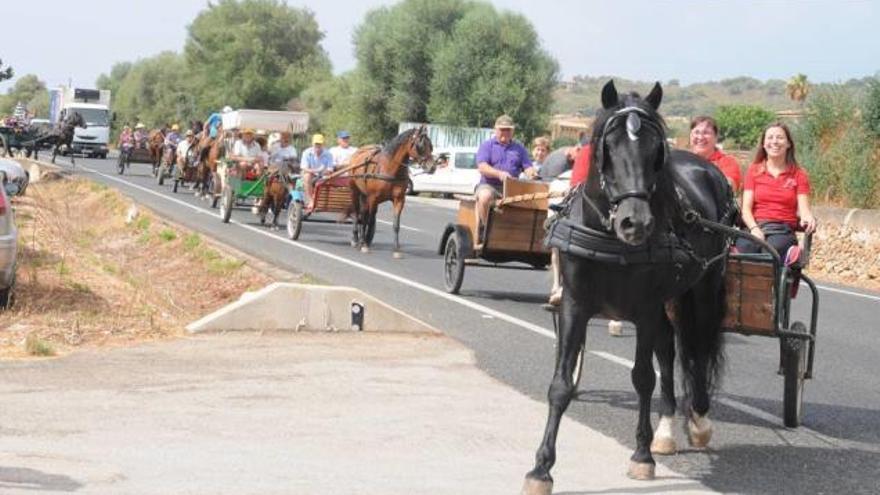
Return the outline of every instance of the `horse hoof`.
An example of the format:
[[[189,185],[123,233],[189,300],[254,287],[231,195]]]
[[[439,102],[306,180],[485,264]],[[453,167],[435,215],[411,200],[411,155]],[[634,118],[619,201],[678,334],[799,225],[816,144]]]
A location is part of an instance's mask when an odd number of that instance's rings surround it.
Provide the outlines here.
[[[665,437],[658,437],[653,440],[650,447],[651,453],[657,455],[674,455],[677,451],[677,446],[675,441],[673,438]]]
[[[649,481],[655,479],[655,464],[651,463],[642,463],[631,461],[627,474],[628,477],[635,480]]]
[[[553,481],[545,481],[533,479],[527,477],[524,482],[523,488],[521,494],[524,495],[552,495]]]
[[[392,256],[393,256],[394,259],[401,259],[403,258],[403,254],[401,252],[397,251],[395,251]]]
[[[707,448],[712,436],[712,423],[707,416],[700,416],[696,413],[692,412],[687,424],[689,444],[694,448],[699,449]]]
[[[367,254],[370,252],[370,248],[366,246],[362,246],[360,249],[361,253]]]
[[[609,320],[608,325],[608,331],[609,335],[614,336],[623,336],[622,325],[621,321]]]
[[[677,451],[677,446],[673,436],[672,428],[673,420],[673,416],[661,416],[659,423],[654,435],[650,448],[651,454],[666,455],[674,455]]]
[[[350,243],[351,247],[356,248],[358,248],[358,244],[359,245],[357,241],[352,240]]]

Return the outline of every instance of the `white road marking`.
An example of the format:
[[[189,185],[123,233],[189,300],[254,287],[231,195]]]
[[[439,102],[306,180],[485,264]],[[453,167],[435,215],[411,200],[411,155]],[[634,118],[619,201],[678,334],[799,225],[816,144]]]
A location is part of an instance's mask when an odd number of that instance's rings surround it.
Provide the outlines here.
[[[277,241],[283,242],[304,250],[394,281],[483,313],[483,318],[494,317],[539,335],[555,340],[556,336],[554,331],[506,314],[491,308],[394,274],[285,238],[232,219],[230,223]],[[216,216],[213,211],[202,208],[113,176],[105,174],[87,167],[79,167],[81,169],[134,188],[154,196],[173,202],[201,213]],[[781,425],[783,421],[779,417],[732,399],[718,397],[718,401],[745,414],[776,425]],[[631,369],[634,365],[633,361],[603,351],[593,350],[590,353],[608,361]],[[840,444],[837,440],[802,426],[797,431],[809,434],[830,444]],[[851,294],[864,296],[863,294],[853,293]]]
[[[412,227],[411,227],[401,224],[400,227],[402,229],[417,232],[424,233],[424,231],[420,229]],[[390,226],[393,225],[393,222],[379,219],[375,220],[379,223],[385,224]]]

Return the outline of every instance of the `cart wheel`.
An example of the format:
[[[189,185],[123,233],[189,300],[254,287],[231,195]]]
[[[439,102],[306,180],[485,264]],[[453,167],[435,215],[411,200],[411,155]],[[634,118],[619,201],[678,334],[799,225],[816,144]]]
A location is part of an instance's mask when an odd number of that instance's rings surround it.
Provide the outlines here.
[[[458,293],[463,281],[465,264],[465,248],[458,232],[453,232],[447,240],[444,258],[444,282],[445,288],[448,293],[454,294]]]
[[[12,155],[11,151],[8,146],[7,142],[4,136],[0,135],[0,148],[0,157],[8,157]]]
[[[223,190],[221,194],[220,209],[220,216],[223,222],[224,223],[228,223],[231,217],[232,210],[233,208],[234,196],[233,192],[231,188],[228,187]]]
[[[808,340],[792,337],[783,338],[781,349],[783,353],[782,357],[784,380],[783,409],[783,417],[785,426],[791,428],[801,425],[802,413],[803,391],[806,369],[806,351],[808,344]],[[790,326],[789,331],[807,335],[808,333],[806,326],[801,321],[796,321]]]
[[[157,183],[160,186],[164,185],[165,173],[165,166],[164,164],[159,166],[158,170],[156,175]]]
[[[117,171],[120,176],[124,173],[125,163],[125,155],[124,153],[120,153],[117,164]]]
[[[175,179],[173,183],[172,189],[173,193],[177,193],[180,181],[180,179]]]
[[[297,240],[301,232],[304,214],[303,210],[304,206],[300,201],[293,201],[288,210],[288,214],[287,229],[289,238],[293,240]]]
[[[218,204],[219,196],[215,194],[211,193],[208,194],[211,194],[212,199],[211,202],[211,208],[217,208],[218,206]]]

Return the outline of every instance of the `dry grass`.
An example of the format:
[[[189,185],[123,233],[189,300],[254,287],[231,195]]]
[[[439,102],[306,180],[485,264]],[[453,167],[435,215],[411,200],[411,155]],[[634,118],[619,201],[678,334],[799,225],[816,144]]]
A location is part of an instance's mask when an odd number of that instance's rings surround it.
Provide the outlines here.
[[[18,279],[15,307],[0,315],[0,354],[8,356],[45,356],[64,353],[81,346],[117,345],[180,336],[187,323],[238,298],[242,292],[259,288],[271,282],[270,278],[240,261],[207,246],[198,235],[168,226],[141,206],[134,222],[126,223],[131,202],[119,193],[102,185],[84,180],[59,180],[30,185],[27,196],[17,201],[16,214],[20,229]]]

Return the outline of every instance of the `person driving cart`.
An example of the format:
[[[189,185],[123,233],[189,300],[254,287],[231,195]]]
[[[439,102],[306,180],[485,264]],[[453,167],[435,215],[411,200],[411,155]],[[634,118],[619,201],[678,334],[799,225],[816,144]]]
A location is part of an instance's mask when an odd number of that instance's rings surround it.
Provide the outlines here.
[[[261,166],[260,161],[262,157],[262,149],[255,139],[255,130],[248,128],[242,131],[241,138],[235,142],[230,159],[239,163],[254,164],[254,167],[249,167],[245,173],[245,179],[250,180],[259,175],[261,170]]]
[[[507,115],[500,115],[495,122],[495,135],[480,145],[477,152],[476,159],[481,177],[480,182],[475,192],[478,232],[482,236],[483,231],[482,227],[486,221],[491,203],[502,196],[503,180],[508,177],[518,177],[522,172],[529,179],[536,177],[536,171],[525,147],[513,138],[515,126],[513,119]],[[483,239],[479,239],[477,243],[482,245]]]
[[[186,157],[195,140],[194,137],[194,132],[188,129],[185,133],[185,139],[181,140],[176,149],[176,160],[181,171],[187,166],[186,161]]]
[[[324,149],[324,136],[321,134],[314,134],[312,138],[312,146],[303,152],[300,165],[303,176],[303,181],[306,204],[311,204],[311,200],[315,181],[326,173],[330,172],[334,169],[333,158],[329,151]]]
[[[143,123],[138,122],[135,127],[134,135],[133,135],[135,147],[139,149],[146,149],[147,147],[148,134]]]

